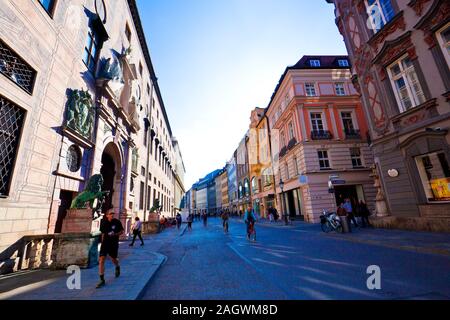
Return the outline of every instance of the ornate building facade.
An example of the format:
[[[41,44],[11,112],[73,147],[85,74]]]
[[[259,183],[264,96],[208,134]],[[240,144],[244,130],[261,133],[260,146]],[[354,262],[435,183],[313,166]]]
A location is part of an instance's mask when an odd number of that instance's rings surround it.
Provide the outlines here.
[[[380,177],[377,199],[378,225],[424,230],[450,231],[450,103],[450,2],[442,0],[326,0],[335,5],[336,23],[345,41],[352,64],[353,82],[360,93],[369,127],[376,166],[375,176]]]
[[[364,201],[373,209],[375,193],[371,176],[373,161],[373,156],[367,142],[367,127],[359,97],[351,81],[350,64],[347,56],[304,56],[298,63],[286,69],[273,95],[267,111],[267,116],[269,120],[272,143],[272,152],[275,180],[281,211],[291,217],[309,222],[318,222],[323,209],[334,210],[346,198],[350,198],[355,208],[360,199]],[[332,188],[335,193],[330,193]]]
[[[159,199],[163,206],[163,213],[171,213],[174,204],[173,177],[175,158],[172,142],[172,133],[147,46],[136,5],[134,0],[107,1],[101,0],[15,1],[5,0],[0,7],[0,144],[1,149],[0,232],[0,252],[23,236],[59,233],[67,210],[75,196],[84,188],[88,179],[99,172],[104,176],[103,190],[110,191],[102,210],[113,208],[128,230],[133,217],[138,215],[145,220],[154,199]]]

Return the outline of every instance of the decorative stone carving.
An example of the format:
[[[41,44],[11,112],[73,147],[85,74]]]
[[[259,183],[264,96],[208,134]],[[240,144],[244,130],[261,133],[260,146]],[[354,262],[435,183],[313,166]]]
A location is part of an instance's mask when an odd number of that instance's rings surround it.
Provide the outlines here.
[[[390,35],[394,33],[398,30],[400,29],[404,31],[406,29],[406,25],[403,13],[400,13],[400,14],[391,21],[390,21],[388,25],[387,25],[377,33],[369,40],[369,43],[373,50],[377,50],[379,45],[383,43],[389,35]]]
[[[376,165],[375,164],[372,168],[372,174],[370,175],[374,180],[374,186],[377,190],[376,201],[376,216],[379,217],[384,217],[389,216],[389,212],[387,206],[385,196],[383,191],[382,188],[381,182]]]
[[[373,59],[373,63],[383,66],[389,65],[391,63],[399,56],[406,52],[413,54],[412,59],[416,58],[415,51],[411,51],[414,47],[414,46],[411,40],[411,32],[408,32],[403,35],[397,39],[393,41],[386,41],[382,49],[377,56]]]
[[[123,74],[123,69],[122,64],[120,60],[116,55],[112,55],[112,58],[107,58],[109,59],[103,61],[102,65],[99,72],[99,79],[106,80],[110,88],[116,96],[116,97],[120,97],[122,91],[125,85]]]
[[[408,6],[412,7],[415,12],[416,12],[417,16],[421,16],[422,15],[425,4],[431,0],[412,0],[409,4],[408,2]]]
[[[132,151],[132,171],[136,173],[138,172],[138,161],[139,157],[138,150],[137,148],[133,148]]]
[[[437,45],[436,38],[433,31],[441,22],[446,21],[450,18],[450,2],[447,0],[435,0],[431,8],[428,13],[424,16],[414,28],[422,30],[424,33],[424,40],[428,45],[430,49],[431,49]]]
[[[89,140],[91,140],[94,123],[94,118],[95,114],[92,97],[88,91],[78,90],[73,90],[70,95],[69,99],[67,103],[66,127],[70,128]]]

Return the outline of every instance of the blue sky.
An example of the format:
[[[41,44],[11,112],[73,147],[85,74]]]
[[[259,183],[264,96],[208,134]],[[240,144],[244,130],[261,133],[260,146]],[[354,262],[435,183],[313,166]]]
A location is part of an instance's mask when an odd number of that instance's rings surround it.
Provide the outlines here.
[[[179,140],[187,172],[185,182],[187,189],[195,182],[213,170],[223,167],[231,157],[248,128],[251,110],[257,107],[266,107],[281,75],[287,66],[295,64],[303,55],[318,54],[346,54],[345,46],[334,22],[334,7],[323,0],[137,0],[148,43],[174,136]]]

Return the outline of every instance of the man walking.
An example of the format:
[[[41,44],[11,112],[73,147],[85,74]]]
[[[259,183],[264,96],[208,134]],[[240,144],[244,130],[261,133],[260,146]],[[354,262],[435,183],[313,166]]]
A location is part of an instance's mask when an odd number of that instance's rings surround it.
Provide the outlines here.
[[[102,220],[100,225],[101,239],[101,245],[99,261],[99,272],[100,280],[96,287],[99,288],[103,287],[105,284],[104,274],[105,270],[105,261],[107,256],[109,256],[115,266],[115,274],[116,278],[120,276],[120,267],[118,257],[119,241],[119,237],[124,233],[124,229],[120,221],[120,220],[114,218],[114,213],[111,208],[106,214]]]
[[[135,222],[132,228],[133,235],[133,239],[131,244],[128,246],[133,247],[136,239],[138,236],[141,242],[141,246],[144,246],[144,242],[142,236],[142,223],[139,218],[140,217],[136,217],[135,220]]]
[[[182,217],[180,213],[177,213],[176,218],[177,228],[179,231],[182,223]]]

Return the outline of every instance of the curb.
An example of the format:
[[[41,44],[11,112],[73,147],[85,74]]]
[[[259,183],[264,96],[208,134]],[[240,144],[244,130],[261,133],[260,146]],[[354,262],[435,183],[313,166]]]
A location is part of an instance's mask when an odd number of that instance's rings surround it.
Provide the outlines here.
[[[154,252],[151,253],[156,256],[158,260],[152,265],[156,266],[151,270],[149,275],[145,282],[145,285],[141,286],[134,298],[129,299],[132,300],[140,300],[148,287],[148,286],[155,275],[166,261],[168,260],[167,256]]]

